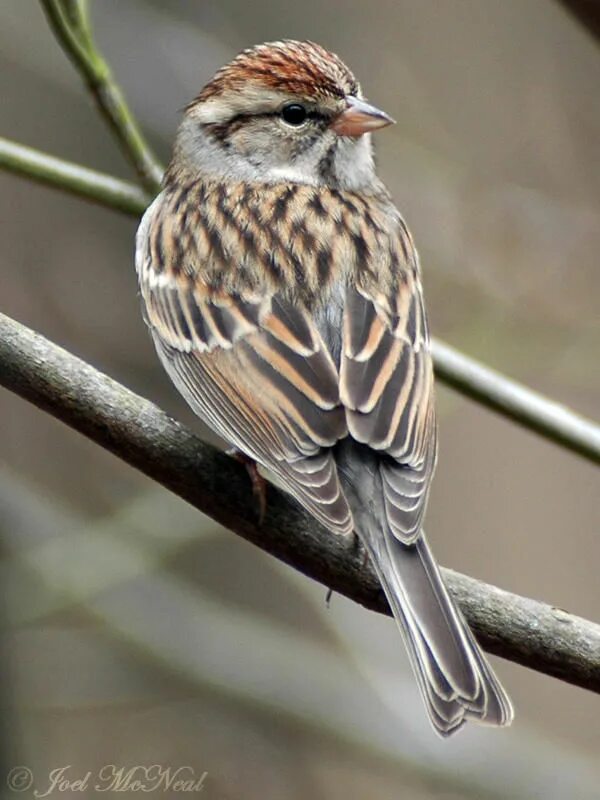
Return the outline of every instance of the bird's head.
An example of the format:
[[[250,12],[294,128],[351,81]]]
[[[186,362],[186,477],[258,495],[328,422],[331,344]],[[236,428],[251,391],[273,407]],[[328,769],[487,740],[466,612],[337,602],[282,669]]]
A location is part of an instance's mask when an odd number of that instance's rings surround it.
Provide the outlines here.
[[[393,123],[389,116],[364,100],[358,83],[349,69],[337,56],[314,43],[287,40],[260,45],[244,51],[220,70],[187,107],[178,135],[173,166],[186,166],[184,170],[234,179],[268,182],[297,182],[351,189],[364,188],[374,181],[374,169],[369,132]]]

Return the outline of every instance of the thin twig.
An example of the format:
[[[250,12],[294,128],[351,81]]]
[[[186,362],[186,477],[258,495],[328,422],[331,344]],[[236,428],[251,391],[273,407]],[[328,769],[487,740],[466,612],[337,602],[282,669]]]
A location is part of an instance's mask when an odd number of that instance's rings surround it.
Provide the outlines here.
[[[433,352],[437,378],[442,382],[523,426],[595,463],[600,463],[600,426],[584,417],[465,355],[437,339]],[[133,184],[54,157],[0,137],[0,167],[122,212],[136,216],[141,215],[152,198]]]
[[[390,613],[374,575],[350,540],[330,535],[283,493],[269,486],[268,512],[261,526],[257,524],[253,497],[244,466],[200,441],[193,433],[167,416],[160,409],[35,332],[0,314],[0,383],[40,407],[146,474],[241,536],[314,579],[372,609]],[[600,694],[600,626],[540,602],[515,595],[446,569],[447,582],[483,646],[491,652]]]
[[[0,138],[0,168],[34,180],[120,212],[139,217],[151,201],[151,196],[145,193],[143,189],[134,184],[55,157],[6,139]]]
[[[80,0],[40,0],[51,28],[66,54],[82,77],[98,108],[119,142],[124,153],[135,169],[144,187],[155,194],[159,190],[162,174],[162,168],[145,139],[125,100],[123,93],[113,77],[109,67],[93,41],[86,4]]]
[[[523,426],[600,465],[600,425],[581,416],[565,406],[549,399],[538,393],[465,355],[441,341],[435,340],[433,344],[433,353],[437,376],[441,381],[467,396]]]

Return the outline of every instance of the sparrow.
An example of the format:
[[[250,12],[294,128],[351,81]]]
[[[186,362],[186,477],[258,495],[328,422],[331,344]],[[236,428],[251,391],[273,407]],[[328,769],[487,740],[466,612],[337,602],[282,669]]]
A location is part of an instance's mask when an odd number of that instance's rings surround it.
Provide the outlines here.
[[[145,318],[163,367],[195,413],[231,446],[264,468],[333,535],[357,534],[374,567],[405,642],[420,691],[434,729],[446,737],[469,720],[499,726],[511,723],[512,705],[446,587],[422,528],[437,452],[433,367],[418,255],[409,230],[375,170],[370,132],[394,123],[389,116],[366,101],[353,74],[339,57],[313,42],[285,40],[248,48],[219,70],[185,109],[161,191],[142,218],[136,240],[136,266]]]

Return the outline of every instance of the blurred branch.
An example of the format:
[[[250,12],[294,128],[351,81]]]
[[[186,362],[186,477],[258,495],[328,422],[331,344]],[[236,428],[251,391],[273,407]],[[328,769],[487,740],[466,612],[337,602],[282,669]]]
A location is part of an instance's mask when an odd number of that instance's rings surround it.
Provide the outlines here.
[[[124,213],[139,217],[153,198],[134,184],[52,156],[9,140],[0,138],[0,168],[67,192]]]
[[[363,557],[350,538],[333,537],[283,493],[269,486],[268,512],[261,527],[255,521],[256,509],[244,466],[200,441],[194,434],[149,402],[31,330],[0,314],[0,383],[40,407],[124,460],[236,533],[309,576],[369,608],[390,613],[372,570],[363,564]],[[483,646],[491,652],[595,692],[600,692],[600,626],[539,602],[515,595],[446,569],[447,582]]]
[[[115,80],[106,61],[95,45],[91,31],[86,0],[40,0],[51,28],[63,49],[81,76],[102,115],[118,140],[124,153],[135,169],[144,187],[155,194],[159,190],[162,174],[162,168],[151,150],[126,102],[122,92]]]
[[[443,382],[465,395],[521,425],[562,446],[596,463],[600,463],[600,426],[559,403],[555,402],[465,355],[439,340],[434,340],[433,353],[437,377]]]
[[[563,6],[567,8],[597,39],[600,39],[600,3],[596,0],[560,0]]]

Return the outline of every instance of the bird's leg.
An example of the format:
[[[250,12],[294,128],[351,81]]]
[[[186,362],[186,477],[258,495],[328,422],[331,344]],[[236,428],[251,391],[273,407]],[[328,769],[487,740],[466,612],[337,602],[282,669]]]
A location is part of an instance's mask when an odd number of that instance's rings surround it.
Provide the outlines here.
[[[253,494],[258,508],[258,521],[259,527],[263,522],[266,514],[267,502],[267,482],[259,472],[257,463],[251,458],[235,448],[227,450],[227,454],[245,466],[251,482]]]

